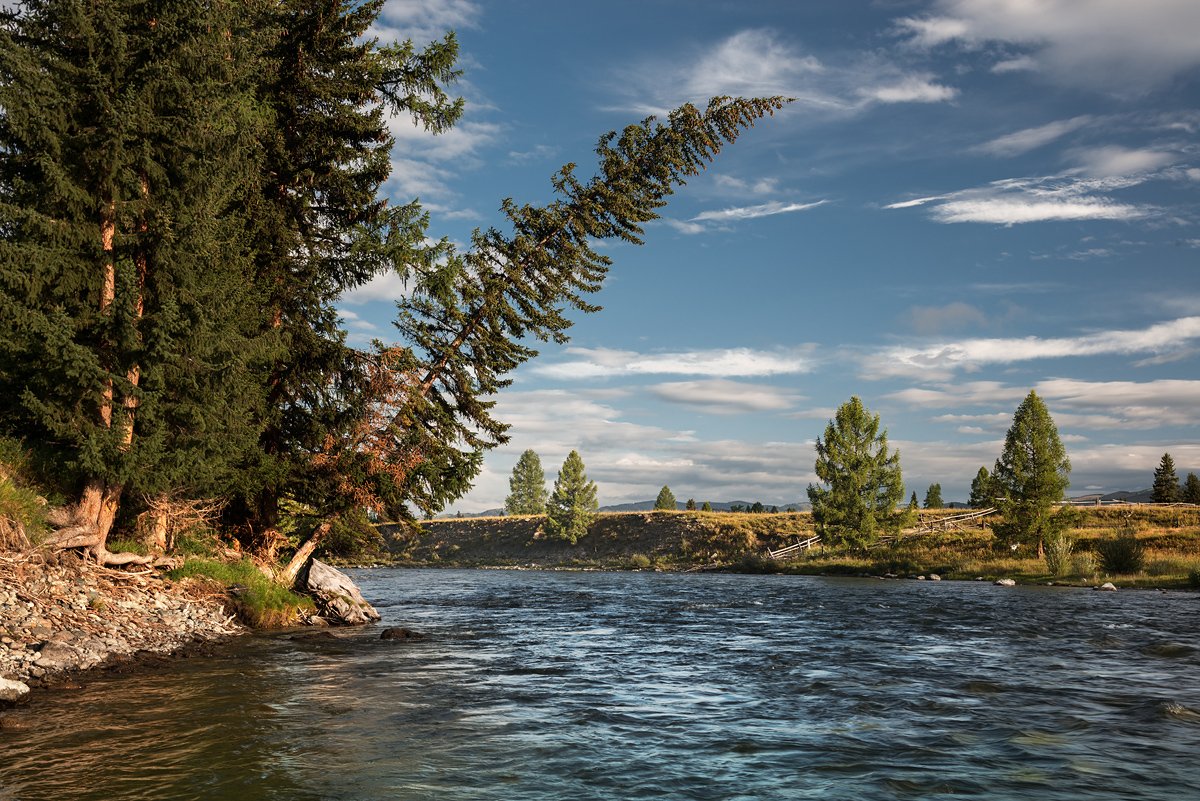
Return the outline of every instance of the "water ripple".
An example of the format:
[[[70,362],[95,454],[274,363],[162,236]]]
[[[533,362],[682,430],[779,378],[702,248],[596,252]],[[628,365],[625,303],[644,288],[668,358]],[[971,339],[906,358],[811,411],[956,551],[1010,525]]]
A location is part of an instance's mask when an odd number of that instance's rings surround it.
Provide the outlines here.
[[[1184,594],[1128,593],[1109,595],[1059,589],[759,576],[369,570],[355,575],[390,624],[422,630],[429,639],[401,645],[377,640],[378,629],[338,632],[336,639],[248,638],[222,658],[182,661],[163,671],[105,679],[22,712],[24,729],[0,732],[0,801],[48,799],[606,799],[911,799],[947,796],[1056,799],[1188,797],[1200,783],[1200,682],[1195,675],[1195,599]]]

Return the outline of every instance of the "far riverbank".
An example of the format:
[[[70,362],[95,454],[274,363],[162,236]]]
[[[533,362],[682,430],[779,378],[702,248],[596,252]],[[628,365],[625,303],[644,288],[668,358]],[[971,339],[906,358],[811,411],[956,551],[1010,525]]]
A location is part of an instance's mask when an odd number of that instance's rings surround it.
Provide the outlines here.
[[[860,553],[817,547],[778,561],[769,554],[815,535],[811,514],[804,512],[761,514],[710,512],[642,512],[601,514],[575,545],[548,536],[541,516],[438,519],[422,523],[418,532],[398,524],[380,526],[389,550],[380,560],[400,566],[439,567],[693,571],[712,570],[739,572],[911,577],[935,575],[950,580],[1014,578],[1021,583],[1049,583],[1091,587],[1109,580],[1121,587],[1189,588],[1200,569],[1200,508],[1131,505],[1116,507],[1082,507],[1072,536],[1076,547],[1064,570],[1054,575],[1037,555],[998,546],[987,520],[947,525],[944,530],[907,536]],[[1135,573],[1109,574],[1095,554],[1098,541],[1132,530],[1145,553],[1144,567]],[[921,510],[923,521],[936,521],[961,514],[961,510]]]

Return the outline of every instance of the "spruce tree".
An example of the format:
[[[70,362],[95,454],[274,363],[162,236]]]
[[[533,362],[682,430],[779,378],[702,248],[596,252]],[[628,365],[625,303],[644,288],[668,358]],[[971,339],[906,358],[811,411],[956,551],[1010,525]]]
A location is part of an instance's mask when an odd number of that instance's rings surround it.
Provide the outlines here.
[[[940,509],[944,507],[944,503],[942,499],[940,483],[934,483],[929,486],[924,501],[924,508],[929,509]]]
[[[661,489],[656,498],[654,506],[654,510],[669,510],[674,511],[676,508],[676,499],[668,486],[664,485]]]
[[[0,263],[0,376],[10,390],[0,402],[0,427],[45,453],[76,497],[75,525],[62,530],[56,544],[89,546],[104,563],[140,560],[108,554],[105,543],[123,495],[179,490],[203,493],[222,491],[257,433],[250,424],[258,400],[247,365],[256,350],[246,224],[240,197],[256,171],[258,47],[238,21],[254,3],[102,2],[84,5],[66,0],[30,0],[18,13],[0,16]]]
[[[1189,472],[1183,485],[1181,501],[1188,503],[1200,505],[1200,480],[1194,472]]]
[[[1152,501],[1156,503],[1173,503],[1179,501],[1181,492],[1173,460],[1169,453],[1164,453],[1161,458],[1159,466],[1155,469],[1152,490]]]
[[[903,484],[898,451],[889,453],[886,430],[880,430],[879,415],[871,416],[858,397],[853,397],[838,408],[834,419],[827,426],[823,437],[816,441],[817,459],[814,471],[825,486],[810,485],[808,491],[817,532],[829,544],[863,548],[875,541],[882,532],[896,532],[904,517],[895,510],[903,495]]]
[[[910,500],[908,508],[911,510],[915,510],[919,509],[919,504],[917,496],[917,493],[913,490]]]
[[[1031,391],[1015,412],[1013,422],[1007,433],[1002,454],[996,463],[992,476],[996,492],[1004,497],[997,499],[997,505],[1004,518],[1004,522],[993,526],[994,533],[1005,542],[1036,545],[1039,558],[1043,556],[1046,539],[1062,534],[1071,521],[1071,514],[1065,507],[1057,512],[1052,511],[1056,503],[1062,500],[1069,481],[1070,463],[1048,410],[1036,392]]]
[[[545,475],[539,458],[535,451],[528,449],[522,453],[513,469],[510,479],[510,493],[505,502],[505,512],[510,515],[540,515],[546,512],[547,491],[545,484]]]
[[[689,498],[685,505],[685,509],[688,511],[696,511],[697,507],[696,502],[694,498]]]
[[[564,462],[556,479],[553,491],[547,505],[547,528],[552,535],[574,544],[587,533],[588,528],[595,518],[598,508],[595,483],[588,480],[583,462],[577,451],[572,450]]]
[[[981,466],[976,476],[972,481],[968,503],[971,508],[978,509],[990,508],[995,503],[995,495],[994,484],[986,466]]]
[[[705,501],[702,505],[700,511],[705,512],[712,512],[713,510],[710,501]]]

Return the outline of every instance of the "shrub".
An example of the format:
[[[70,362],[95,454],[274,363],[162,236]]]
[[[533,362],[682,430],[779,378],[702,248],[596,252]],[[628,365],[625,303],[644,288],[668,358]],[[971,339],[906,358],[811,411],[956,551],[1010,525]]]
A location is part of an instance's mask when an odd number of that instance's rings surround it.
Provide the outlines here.
[[[45,530],[45,506],[35,491],[18,485],[6,476],[0,480],[0,550],[25,548]]]
[[[628,563],[630,569],[640,570],[649,568],[652,563],[649,557],[644,554],[638,553],[632,555],[629,559]]]
[[[1115,537],[1097,540],[1096,549],[1102,569],[1108,574],[1131,574],[1140,572],[1145,564],[1145,547],[1136,539],[1136,528],[1128,523],[1118,528]]]
[[[297,594],[268,578],[251,561],[223,562],[206,559],[192,559],[167,574],[170,579],[197,577],[207,578],[223,585],[229,590],[234,610],[240,620],[247,625],[257,628],[277,628],[295,623],[300,613],[315,611],[312,599]]]
[[[1064,575],[1069,567],[1074,546],[1074,539],[1064,532],[1058,532],[1048,538],[1045,548],[1045,557],[1048,569],[1051,574],[1057,576]]]
[[[1083,577],[1089,577],[1095,575],[1097,568],[1097,564],[1096,555],[1090,551],[1082,551],[1073,555],[1071,559],[1071,566],[1070,570],[1071,574]]]
[[[1188,583],[1191,588],[1196,590],[1200,590],[1200,569],[1192,569],[1188,575]]]

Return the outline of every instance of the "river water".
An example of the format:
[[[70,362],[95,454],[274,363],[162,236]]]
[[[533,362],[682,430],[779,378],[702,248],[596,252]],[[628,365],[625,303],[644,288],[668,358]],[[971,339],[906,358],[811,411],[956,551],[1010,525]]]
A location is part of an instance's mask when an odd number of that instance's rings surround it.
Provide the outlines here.
[[[1199,597],[1193,594],[995,587],[990,584],[764,576],[377,569],[352,572],[387,624],[408,626],[430,635],[422,642],[380,641],[378,628],[338,632],[337,640],[295,639],[296,632],[244,638],[218,657],[177,661],[166,669],[99,679],[80,689],[45,697],[21,714],[25,729],[0,732],[0,801],[91,799],[448,799],[917,799],[961,795],[995,799],[1200,799],[1200,673],[1197,644]]]

